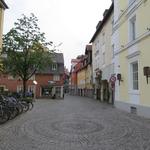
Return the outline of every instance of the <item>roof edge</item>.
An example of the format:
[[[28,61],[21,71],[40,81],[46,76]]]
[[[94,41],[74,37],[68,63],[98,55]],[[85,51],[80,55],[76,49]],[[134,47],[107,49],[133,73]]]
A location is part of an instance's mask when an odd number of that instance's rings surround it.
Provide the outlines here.
[[[107,14],[106,14],[101,23],[97,30],[95,32],[89,43],[92,43],[95,39],[97,35],[101,30],[103,27],[105,23],[108,19],[110,16],[112,12],[114,7],[114,4],[113,1],[109,9],[108,10]]]
[[[1,6],[5,9],[8,9],[9,8],[7,4],[6,4],[4,0],[0,0],[0,2]]]

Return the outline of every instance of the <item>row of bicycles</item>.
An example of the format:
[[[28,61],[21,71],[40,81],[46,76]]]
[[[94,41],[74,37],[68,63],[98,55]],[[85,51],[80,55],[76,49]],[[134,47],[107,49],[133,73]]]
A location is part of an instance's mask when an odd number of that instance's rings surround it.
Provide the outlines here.
[[[9,120],[11,120],[15,118],[17,116],[32,109],[33,108],[33,104],[32,101],[27,101],[23,99],[19,98],[20,99],[10,96],[0,95],[0,124],[3,124]]]

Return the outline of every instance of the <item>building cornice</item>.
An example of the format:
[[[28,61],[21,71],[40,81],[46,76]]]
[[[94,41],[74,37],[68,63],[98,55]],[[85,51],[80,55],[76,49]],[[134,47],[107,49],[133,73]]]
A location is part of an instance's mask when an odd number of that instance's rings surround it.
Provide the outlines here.
[[[130,59],[139,55],[140,55],[141,52],[139,51],[137,51],[127,56],[127,59]]]

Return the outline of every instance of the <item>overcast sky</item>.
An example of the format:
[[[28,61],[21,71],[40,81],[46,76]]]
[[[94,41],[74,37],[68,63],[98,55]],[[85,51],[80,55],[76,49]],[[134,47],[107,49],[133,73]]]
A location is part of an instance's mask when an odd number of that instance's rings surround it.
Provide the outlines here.
[[[111,0],[41,0],[5,0],[5,1],[9,7],[9,9],[5,11],[4,26],[4,33],[8,32],[10,28],[12,28],[15,21],[19,18],[21,18],[21,14],[27,15],[28,17],[30,13],[34,13],[39,20],[38,24],[41,29],[41,32],[45,32],[47,41],[52,41],[56,44],[63,43],[59,48],[62,53],[64,53],[65,65],[70,70],[70,63],[72,58],[76,58],[77,55],[84,54],[86,44],[88,44],[94,33],[97,25],[98,21],[102,19],[102,15],[105,9],[109,8],[111,4]]]

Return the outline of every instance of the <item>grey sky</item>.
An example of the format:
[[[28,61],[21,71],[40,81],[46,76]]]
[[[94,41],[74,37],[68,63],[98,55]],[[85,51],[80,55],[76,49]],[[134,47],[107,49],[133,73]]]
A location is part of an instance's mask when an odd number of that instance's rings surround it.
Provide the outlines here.
[[[9,29],[13,27],[13,23],[19,18],[21,18],[21,14],[29,15],[30,13],[34,13],[38,17],[39,21],[38,24],[42,32],[45,32],[47,40],[52,41],[56,44],[63,43],[59,48],[64,54],[65,64],[70,70],[70,63],[71,59],[76,57],[77,55],[84,54],[85,49],[85,45],[89,42],[95,32],[95,28],[98,22],[98,21],[102,19],[102,15],[105,9],[109,8],[111,4],[111,0],[42,0],[44,1],[36,0],[5,0],[5,1],[9,7],[9,9],[5,11],[4,26],[4,33],[7,33]]]

